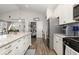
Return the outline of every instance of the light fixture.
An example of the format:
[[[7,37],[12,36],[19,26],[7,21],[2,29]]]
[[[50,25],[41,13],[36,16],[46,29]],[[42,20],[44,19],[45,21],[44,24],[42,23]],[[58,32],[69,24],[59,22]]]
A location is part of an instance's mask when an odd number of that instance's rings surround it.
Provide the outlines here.
[[[21,20],[18,21],[21,22]]]
[[[33,20],[38,21],[39,21],[39,17],[35,17],[37,18],[33,18]]]

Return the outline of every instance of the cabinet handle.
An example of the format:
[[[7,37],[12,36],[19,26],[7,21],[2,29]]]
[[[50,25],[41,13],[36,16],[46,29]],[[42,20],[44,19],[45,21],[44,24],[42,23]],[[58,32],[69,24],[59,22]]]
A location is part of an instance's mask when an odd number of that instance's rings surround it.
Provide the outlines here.
[[[4,49],[7,49],[11,47],[11,46],[10,44],[9,46]]]
[[[13,51],[11,49],[9,52],[4,55],[7,55]]]

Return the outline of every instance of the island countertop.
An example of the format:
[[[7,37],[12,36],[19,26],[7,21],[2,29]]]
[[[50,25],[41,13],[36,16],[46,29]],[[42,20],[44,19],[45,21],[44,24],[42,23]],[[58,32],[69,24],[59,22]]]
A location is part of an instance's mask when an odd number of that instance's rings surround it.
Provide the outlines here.
[[[26,35],[30,35],[32,33],[28,32],[24,33],[25,32],[18,32],[20,33],[15,34],[17,33],[12,34],[2,35],[0,35],[0,48],[12,42],[13,42]],[[3,37],[2,38],[2,36],[3,36]]]

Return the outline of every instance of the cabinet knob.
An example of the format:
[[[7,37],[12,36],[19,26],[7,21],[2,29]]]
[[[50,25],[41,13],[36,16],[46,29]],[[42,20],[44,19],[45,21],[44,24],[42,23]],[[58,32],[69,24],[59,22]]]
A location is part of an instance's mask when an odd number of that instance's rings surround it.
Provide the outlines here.
[[[10,44],[9,46],[4,49],[7,49],[11,47],[11,46]]]
[[[7,55],[13,51],[11,49],[9,52],[4,55]]]

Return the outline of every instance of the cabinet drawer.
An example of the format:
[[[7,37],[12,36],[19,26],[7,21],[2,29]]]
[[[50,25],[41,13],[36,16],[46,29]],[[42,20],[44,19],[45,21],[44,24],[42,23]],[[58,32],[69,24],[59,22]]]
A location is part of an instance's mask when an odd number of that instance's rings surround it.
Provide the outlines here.
[[[12,49],[13,49],[19,44],[18,41],[18,40],[12,43]]]
[[[9,55],[12,51],[13,50],[9,50],[3,53],[5,54],[2,55]]]
[[[20,55],[24,54],[28,47],[29,47],[29,43],[30,45],[31,43],[29,38],[31,37],[24,37],[20,38],[17,40],[1,48],[0,49],[0,54],[3,55]]]
[[[10,53],[9,51],[11,50],[12,45],[10,44],[5,46],[1,48],[0,49],[0,54],[2,55],[5,54],[3,55]]]
[[[15,41],[13,45],[13,50],[11,54],[18,55],[20,55],[24,52],[22,52],[24,49],[23,45],[24,47],[24,39],[23,38],[19,39],[21,40],[18,44],[18,42],[17,40],[15,44]]]

